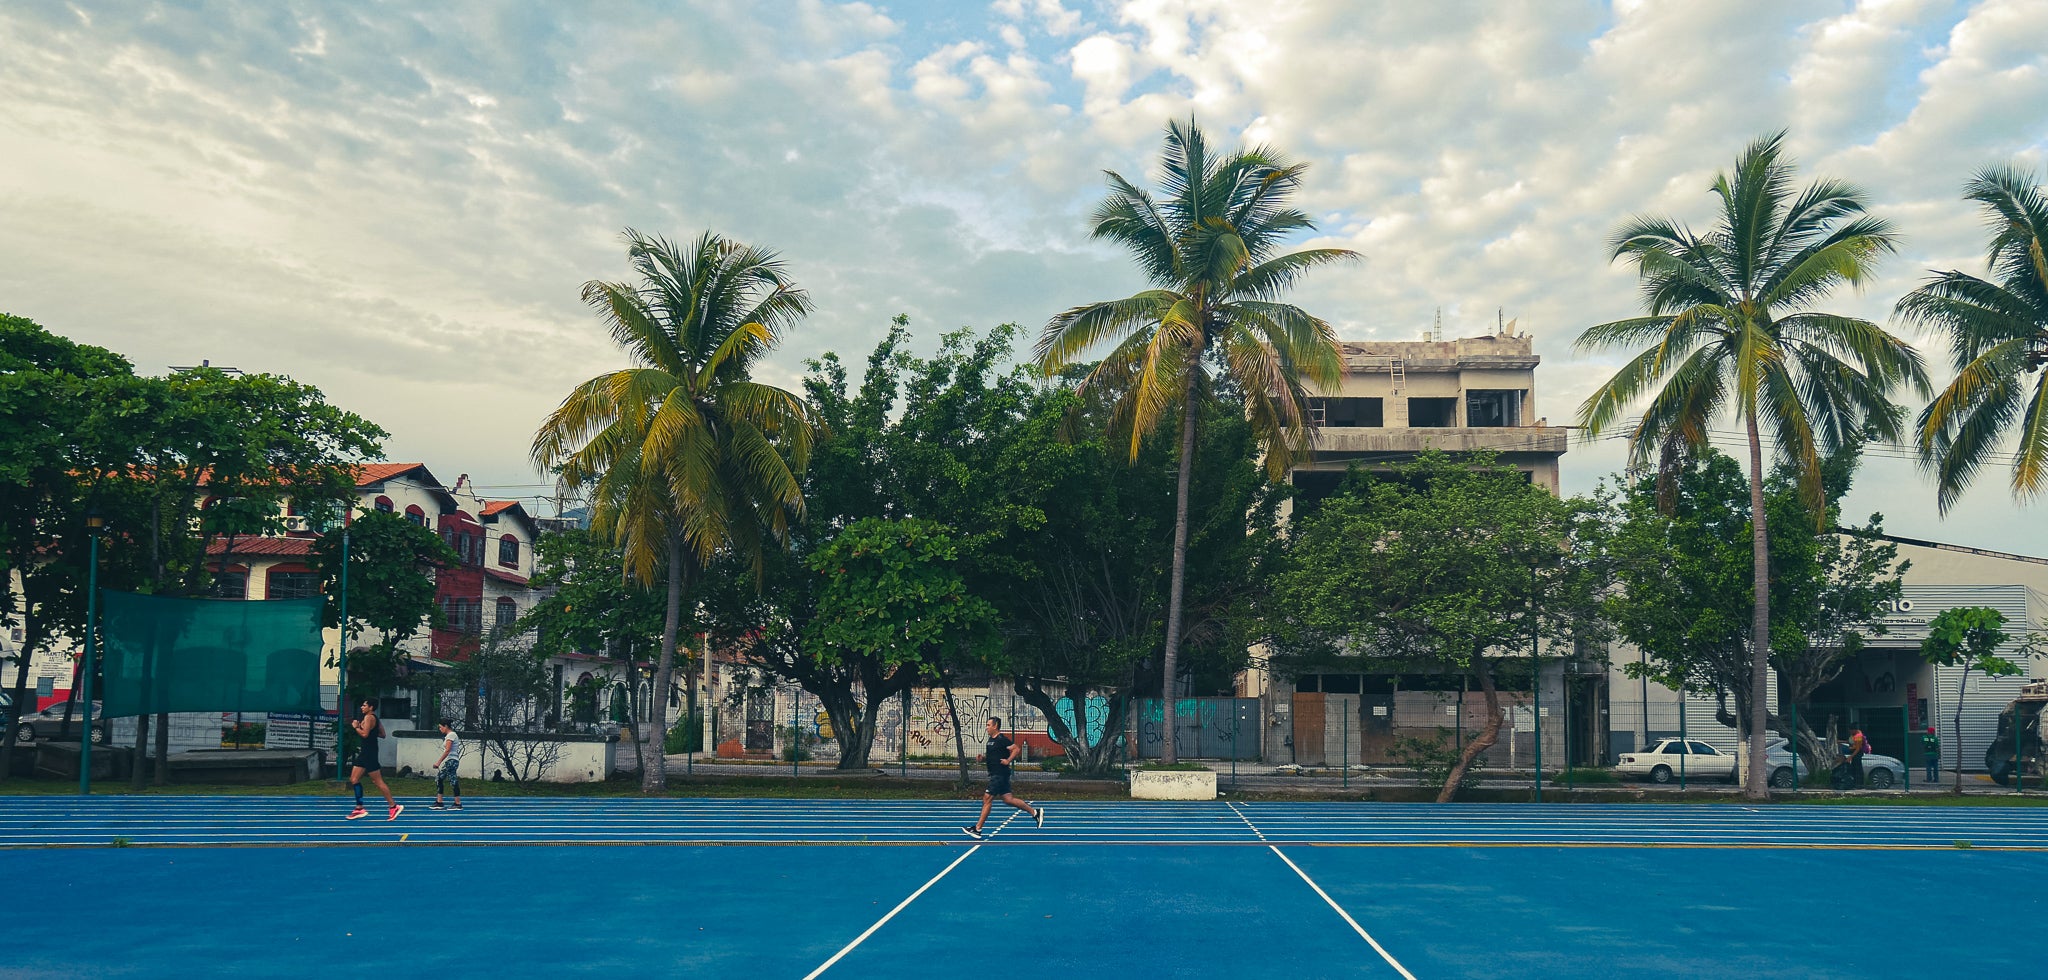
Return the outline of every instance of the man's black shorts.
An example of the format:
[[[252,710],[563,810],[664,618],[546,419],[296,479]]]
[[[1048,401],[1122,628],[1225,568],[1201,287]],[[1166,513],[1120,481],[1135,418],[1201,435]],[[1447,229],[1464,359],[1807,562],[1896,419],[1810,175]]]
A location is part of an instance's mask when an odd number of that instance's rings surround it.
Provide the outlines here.
[[[1011,793],[1011,773],[1008,769],[990,773],[988,786],[986,792],[990,797],[999,797]]]

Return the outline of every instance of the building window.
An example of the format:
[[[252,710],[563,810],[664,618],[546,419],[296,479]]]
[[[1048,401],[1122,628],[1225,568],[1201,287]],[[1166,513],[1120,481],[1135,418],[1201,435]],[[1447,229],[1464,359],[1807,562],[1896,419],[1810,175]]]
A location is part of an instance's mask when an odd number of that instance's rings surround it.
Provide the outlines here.
[[[406,519],[419,526],[425,527],[427,523],[425,512],[417,505],[408,505],[405,511],[405,515]]]
[[[266,576],[266,599],[297,599],[315,597],[321,594],[318,573],[309,571],[281,571],[273,570]]]
[[[1453,397],[1447,398],[1408,398],[1409,427],[1455,427],[1457,399]]]
[[[438,601],[446,620],[446,629],[468,635],[476,635],[482,632],[480,598],[444,597]]]
[[[466,531],[451,528],[443,531],[444,540],[452,550],[456,552],[464,565],[474,566],[482,564],[483,539],[481,535],[471,534]]]
[[[1473,390],[1467,392],[1467,426],[1472,427],[1515,427],[1521,425],[1522,405],[1525,394],[1523,390]]]
[[[1311,421],[1320,426],[1334,428],[1361,427],[1384,427],[1384,404],[1381,398],[1346,397],[1342,398],[1313,398],[1308,401]]]
[[[373,507],[376,512],[383,513],[392,513],[394,509],[393,501],[387,496],[380,495],[374,499]]]
[[[517,603],[509,597],[499,597],[495,603],[495,628],[502,630],[511,629],[518,617]]]
[[[520,554],[520,542],[516,537],[508,534],[500,538],[498,552],[498,563],[504,566],[516,568],[519,564]]]
[[[216,573],[209,589],[209,595],[216,598],[241,600],[247,598],[248,572],[239,570]]]

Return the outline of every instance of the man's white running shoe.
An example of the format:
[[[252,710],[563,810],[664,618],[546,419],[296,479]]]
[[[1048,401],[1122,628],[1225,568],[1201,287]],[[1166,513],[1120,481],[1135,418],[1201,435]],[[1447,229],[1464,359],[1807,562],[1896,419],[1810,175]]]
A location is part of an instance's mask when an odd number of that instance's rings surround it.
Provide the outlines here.
[[[979,830],[971,826],[963,826],[961,829],[963,833],[972,838],[978,840],[984,839],[984,834]]]
[[[1042,828],[1045,820],[1045,807],[1039,806],[1035,813],[1035,823],[1037,827]]]

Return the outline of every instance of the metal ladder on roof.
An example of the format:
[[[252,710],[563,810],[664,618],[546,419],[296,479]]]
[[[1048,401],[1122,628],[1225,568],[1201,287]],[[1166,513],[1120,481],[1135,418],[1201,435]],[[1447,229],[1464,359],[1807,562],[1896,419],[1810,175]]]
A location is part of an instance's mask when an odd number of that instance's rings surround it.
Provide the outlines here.
[[[1356,366],[1365,371],[1388,370],[1391,380],[1392,394],[1400,395],[1405,387],[1405,364],[1400,356],[1367,354],[1358,356]]]

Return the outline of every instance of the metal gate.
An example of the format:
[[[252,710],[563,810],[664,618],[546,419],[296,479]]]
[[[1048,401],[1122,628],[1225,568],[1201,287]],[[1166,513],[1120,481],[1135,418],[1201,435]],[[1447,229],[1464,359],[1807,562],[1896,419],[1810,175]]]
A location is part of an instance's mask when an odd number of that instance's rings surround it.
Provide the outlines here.
[[[1185,698],[1176,700],[1176,722],[1173,734],[1176,757],[1186,759],[1221,759],[1256,760],[1260,758],[1260,701],[1252,698]],[[1141,758],[1156,758],[1162,755],[1165,737],[1164,703],[1157,699],[1146,699],[1137,704],[1139,749]]]

